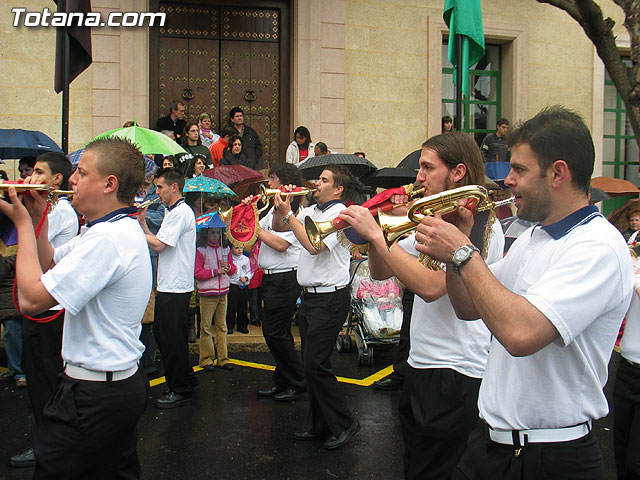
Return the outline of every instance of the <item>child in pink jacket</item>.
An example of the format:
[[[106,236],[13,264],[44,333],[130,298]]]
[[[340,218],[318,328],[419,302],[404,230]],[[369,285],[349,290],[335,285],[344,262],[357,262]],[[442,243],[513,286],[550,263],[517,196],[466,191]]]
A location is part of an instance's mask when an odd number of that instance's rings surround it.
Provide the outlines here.
[[[214,367],[213,362],[217,352],[217,367],[229,370],[233,368],[228,358],[226,313],[227,309],[227,295],[229,291],[229,275],[235,274],[236,268],[231,259],[231,253],[223,237],[223,228],[208,228],[200,231],[198,235],[195,265],[195,275],[200,302],[201,323],[200,328],[199,351],[199,364],[204,370],[212,371]],[[215,330],[215,351],[213,344],[214,333],[212,329],[212,319]]]

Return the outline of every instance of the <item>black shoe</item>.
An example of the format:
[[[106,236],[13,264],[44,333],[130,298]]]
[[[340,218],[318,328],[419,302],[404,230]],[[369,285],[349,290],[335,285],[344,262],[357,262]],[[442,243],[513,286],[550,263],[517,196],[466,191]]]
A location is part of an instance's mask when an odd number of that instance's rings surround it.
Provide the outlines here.
[[[10,457],[9,462],[9,466],[18,468],[23,467],[32,467],[36,465],[36,459],[33,448],[30,448],[14,456]]]
[[[274,400],[283,402],[296,400],[294,399],[303,392],[297,389],[289,387],[279,393],[278,393],[273,396]]]
[[[185,395],[171,391],[164,395],[157,400],[155,404],[156,408],[161,409],[168,409],[175,408],[192,403],[193,399],[192,395]]]
[[[253,321],[252,320],[251,325],[259,327],[261,324],[261,322],[259,321]]]
[[[306,441],[325,440],[330,435],[326,434],[322,435],[323,434],[317,434],[311,431],[305,431],[303,432],[295,432],[293,436],[295,440],[302,441]]]
[[[238,328],[238,330],[239,332],[244,334],[248,334],[249,332],[247,328]]]
[[[353,423],[349,428],[338,435],[337,437],[333,435],[323,443],[323,447],[328,450],[333,450],[343,446],[360,430],[360,425],[357,419],[354,419]]]
[[[403,379],[402,379],[395,375],[391,375],[386,378],[377,381],[373,383],[373,388],[379,390],[385,390],[389,391],[396,390],[401,390],[403,383]]]
[[[276,396],[274,395],[278,394],[284,390],[284,387],[278,386],[272,386],[271,388],[267,389],[258,390],[257,394],[259,398],[260,397],[270,398]]]
[[[225,370],[233,370],[233,366],[231,363],[227,363],[223,365],[217,365],[217,369],[218,368]]]
[[[227,334],[233,334],[234,332],[235,331],[231,328],[229,328],[227,332]]]
[[[201,368],[206,371],[211,372],[215,371],[215,368],[213,364],[208,364]]]

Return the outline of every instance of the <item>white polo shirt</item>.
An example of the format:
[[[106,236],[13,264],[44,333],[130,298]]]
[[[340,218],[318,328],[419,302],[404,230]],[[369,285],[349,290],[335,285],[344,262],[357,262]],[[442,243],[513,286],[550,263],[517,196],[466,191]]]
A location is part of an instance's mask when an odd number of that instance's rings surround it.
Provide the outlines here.
[[[162,223],[156,237],[168,246],[158,255],[157,291],[165,293],[186,293],[194,290],[194,278],[196,243],[196,230],[194,213],[182,197],[172,206],[167,209]]]
[[[482,378],[488,357],[491,336],[490,332],[482,320],[464,321],[457,318],[449,297],[446,294],[434,301],[427,302],[415,294],[410,329],[410,351],[408,362],[412,367],[418,369],[449,368],[469,377]],[[503,257],[504,245],[504,237],[500,223],[497,219],[493,222],[486,262],[490,264],[497,262]],[[418,257],[418,253],[415,247],[415,233],[399,242],[400,246],[411,255]]]
[[[323,241],[327,248],[316,255],[311,255],[306,249],[301,248],[297,274],[298,284],[303,287],[343,287],[348,285],[350,280],[350,251],[338,242],[337,233],[331,233]],[[344,203],[331,201],[320,207],[316,205],[301,209],[297,219],[303,224],[308,215],[316,222],[332,221],[345,207]]]
[[[80,236],[76,237],[54,251],[54,267],[42,275],[41,280],[45,289],[66,309],[62,345],[62,357],[65,362],[96,371],[121,371],[134,367],[145,349],[139,339],[142,317],[146,308],[152,285],[151,265],[145,236],[137,220],[126,215],[136,210],[120,209],[89,228]]]
[[[640,298],[636,290],[634,291],[629,309],[626,316],[626,320],[624,332],[620,344],[620,354],[626,359],[640,365]],[[635,289],[640,288],[640,273],[635,273]]]
[[[497,279],[509,290],[522,296],[540,311],[556,327],[560,337],[534,354],[518,358],[511,356],[494,336],[479,396],[480,415],[492,428],[512,430],[568,427],[605,416],[608,412],[608,405],[603,390],[608,375],[608,364],[620,325],[629,305],[633,289],[633,271],[629,253],[623,237],[594,207],[588,206],[575,212],[559,222],[545,227],[535,226],[518,237],[504,259],[490,267]]]
[[[269,212],[260,222],[260,227],[266,231],[288,242],[290,245],[285,251],[280,252],[272,248],[264,242],[261,243],[258,259],[258,265],[261,269],[276,273],[280,271],[289,271],[292,269],[297,268],[301,250],[302,248],[293,231],[279,232],[272,229],[273,213],[273,207]]]
[[[57,248],[78,235],[79,229],[79,223],[77,214],[66,197],[60,197],[57,203],[48,215],[48,239],[53,248]]]

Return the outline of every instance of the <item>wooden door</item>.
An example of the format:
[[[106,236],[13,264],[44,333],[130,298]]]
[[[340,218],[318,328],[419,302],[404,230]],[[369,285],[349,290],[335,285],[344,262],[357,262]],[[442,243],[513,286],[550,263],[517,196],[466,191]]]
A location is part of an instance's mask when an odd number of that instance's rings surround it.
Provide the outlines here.
[[[288,17],[288,1],[256,1],[256,7],[225,6],[222,2],[158,2],[158,10],[167,13],[165,26],[152,31],[151,39],[150,124],[154,124],[157,118],[167,114],[171,100],[181,100],[186,106],[186,121],[196,121],[199,113],[208,112],[212,117],[214,130],[218,131],[229,122],[229,110],[238,105],[245,112],[245,123],[256,130],[263,144],[262,168],[282,160],[289,140],[288,94],[282,95],[288,87],[288,70],[283,63],[283,55],[288,60],[288,47],[282,39],[282,32],[288,32],[288,28],[283,28],[282,19]],[[157,52],[154,60],[154,46]]]

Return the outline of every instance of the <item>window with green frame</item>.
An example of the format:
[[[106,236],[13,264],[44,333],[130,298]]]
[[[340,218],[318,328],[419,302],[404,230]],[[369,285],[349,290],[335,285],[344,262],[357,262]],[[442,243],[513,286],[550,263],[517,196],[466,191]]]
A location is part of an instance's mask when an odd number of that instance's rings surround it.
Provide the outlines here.
[[[625,107],[608,73],[605,70],[604,114],[603,175],[605,176],[629,180],[636,185],[640,185],[640,176],[638,171],[639,151],[637,143],[627,116]],[[629,70],[631,63],[630,59],[623,59]]]
[[[486,45],[485,54],[478,62],[469,69],[470,98],[463,99],[463,112],[462,131],[473,133],[475,139],[479,146],[487,134],[495,132],[496,120],[501,117],[501,45]],[[448,115],[454,119],[455,113],[456,89],[454,83],[454,69],[447,56],[448,42],[444,41],[442,49],[443,68],[442,73],[442,116]]]

